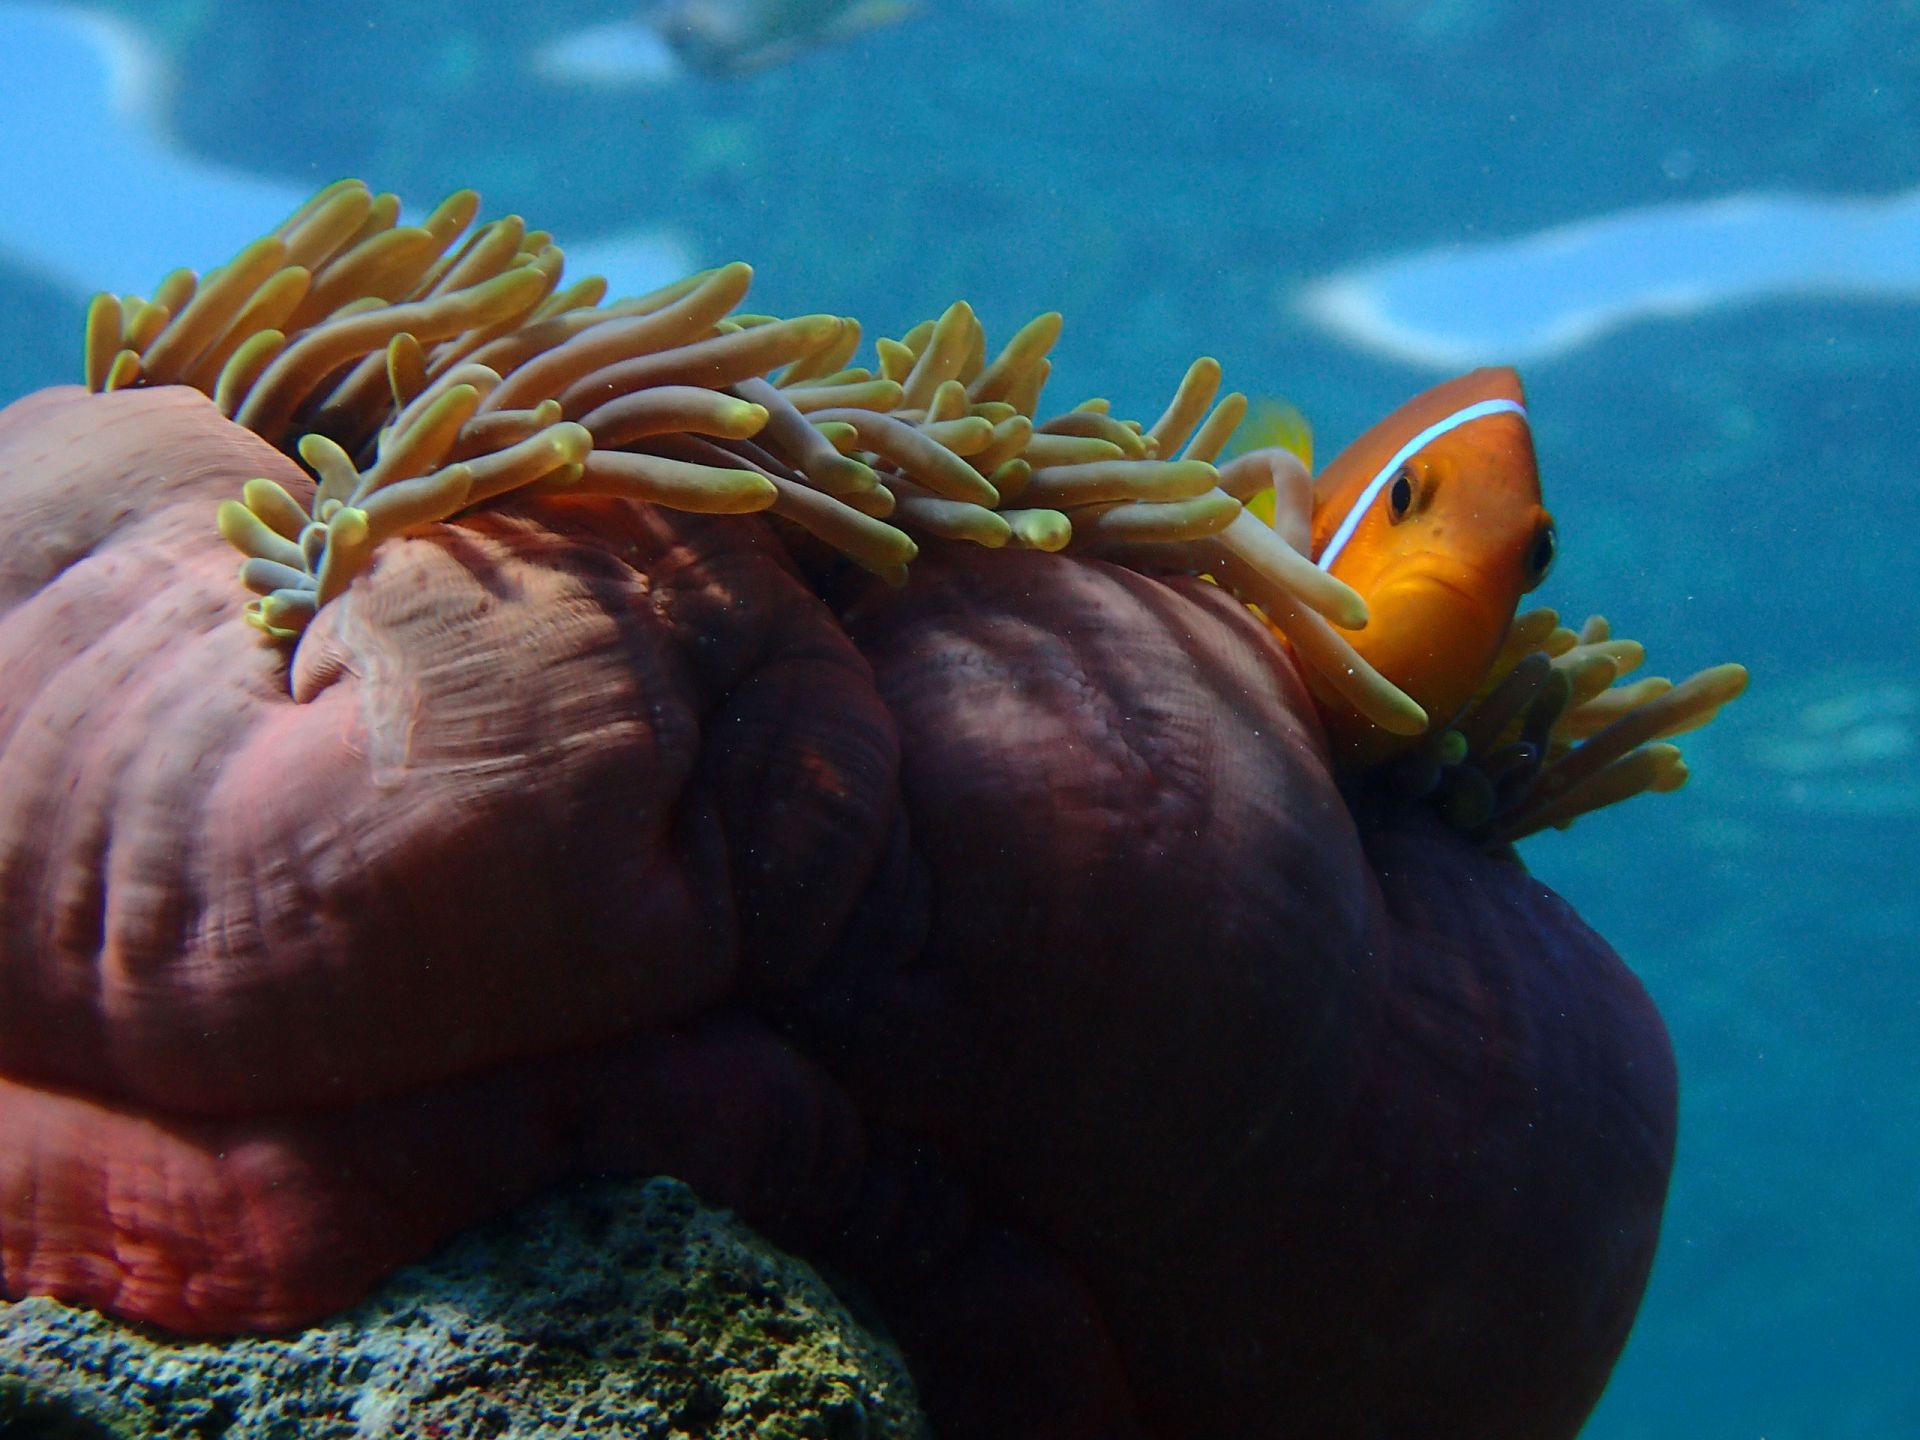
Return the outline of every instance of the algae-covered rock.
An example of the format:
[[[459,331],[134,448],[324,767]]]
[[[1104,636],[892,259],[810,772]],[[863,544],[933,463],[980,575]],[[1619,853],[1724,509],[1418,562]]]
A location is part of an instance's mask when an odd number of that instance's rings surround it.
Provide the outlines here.
[[[456,1242],[431,1262],[404,1270],[368,1302],[327,1323],[292,1337],[179,1344],[43,1298],[0,1305],[0,1434],[11,1440],[206,1440],[347,1440],[512,1437],[516,1440],[588,1440],[592,1437],[786,1437],[790,1440],[925,1437],[910,1379],[895,1352],[863,1331],[810,1268],[774,1250],[673,1180],[573,1186]]]

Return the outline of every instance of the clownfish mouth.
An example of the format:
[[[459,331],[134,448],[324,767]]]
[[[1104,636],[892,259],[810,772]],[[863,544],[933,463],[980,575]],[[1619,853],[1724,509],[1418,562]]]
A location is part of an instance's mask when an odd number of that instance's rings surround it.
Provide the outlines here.
[[[1484,601],[1467,585],[1455,582],[1443,576],[1434,574],[1423,574],[1412,578],[1407,584],[1409,589],[1425,588],[1444,592],[1458,602],[1469,607],[1480,607]]]
[[[1369,608],[1377,615],[1393,614],[1395,623],[1436,637],[1466,625],[1503,632],[1509,618],[1490,597],[1499,589],[1471,571],[1460,567],[1444,567],[1432,563],[1432,557],[1422,557],[1420,561],[1389,573],[1369,594]]]

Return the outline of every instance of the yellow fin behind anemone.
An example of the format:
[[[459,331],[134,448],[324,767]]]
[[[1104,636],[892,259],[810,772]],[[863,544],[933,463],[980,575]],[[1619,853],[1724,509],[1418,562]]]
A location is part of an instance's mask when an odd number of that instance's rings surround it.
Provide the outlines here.
[[[1261,449],[1280,448],[1289,451],[1301,460],[1311,475],[1313,466],[1311,425],[1303,413],[1290,402],[1280,398],[1262,397],[1254,401],[1246,418],[1235,432],[1226,450],[1228,458]],[[1270,488],[1254,496],[1245,507],[1270,528],[1274,524],[1275,496]]]

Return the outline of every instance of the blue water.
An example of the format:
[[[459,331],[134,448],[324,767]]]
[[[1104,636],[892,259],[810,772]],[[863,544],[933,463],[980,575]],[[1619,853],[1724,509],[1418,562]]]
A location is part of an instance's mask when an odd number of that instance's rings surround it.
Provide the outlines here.
[[[1306,317],[1298,300],[1316,280],[1406,258],[1506,252],[1552,227],[1642,212],[1692,218],[1725,197],[1889,198],[1920,184],[1920,15],[1910,7],[1625,0],[1588,19],[1535,21],[1491,0],[1365,0],[1307,7],[1238,0],[954,3],[741,79],[651,75],[628,86],[540,77],[539,46],[638,8],[579,3],[552,17],[490,0],[398,7],[298,0],[269,6],[123,7],[160,77],[127,111],[88,115],[83,60],[0,44],[0,116],[14,116],[0,159],[0,400],[77,375],[80,291],[93,284],[150,285],[169,262],[212,263],[275,216],[229,231],[257,204],[351,173],[424,204],[463,184],[559,233],[618,244],[633,267],[750,259],[758,309],[859,314],[873,333],[897,333],[964,295],[997,336],[1044,308],[1067,312],[1051,394],[1111,396],[1120,414],[1152,415],[1195,353],[1218,355],[1232,385],[1296,401],[1330,449],[1437,376]],[[1754,671],[1752,692],[1690,746],[1695,784],[1530,843],[1527,861],[1580,908],[1645,978],[1669,1020],[1684,1077],[1682,1142],[1663,1246],[1636,1335],[1587,1434],[1599,1440],[1710,1436],[1819,1440],[1920,1435],[1912,1308],[1920,1267],[1920,664],[1919,303],[1901,286],[1920,235],[1884,229],[1854,261],[1834,235],[1769,230],[1764,212],[1704,265],[1675,251],[1698,226],[1640,228],[1583,298],[1623,311],[1525,371],[1563,557],[1542,599],[1575,616],[1602,609],[1671,673],[1738,658]],[[1683,308],[1639,302],[1678,270],[1705,279]],[[0,5],[0,38],[26,36],[29,13]],[[206,183],[184,211],[165,187]]]

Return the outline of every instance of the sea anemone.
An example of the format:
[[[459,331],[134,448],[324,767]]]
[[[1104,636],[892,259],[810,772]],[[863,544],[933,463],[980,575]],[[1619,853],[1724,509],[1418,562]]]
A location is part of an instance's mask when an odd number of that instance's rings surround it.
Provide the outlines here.
[[[606,306],[593,281],[561,289],[559,251],[514,219],[474,229],[470,194],[405,227],[395,200],[336,185],[219,272],[96,303],[87,323],[89,389],[42,392],[0,415],[0,1284],[199,1335],[295,1326],[349,1302],[402,1260],[572,1170],[664,1171],[868,1284],[910,1349],[937,1418],[955,1434],[1572,1436],[1597,1396],[1639,1303],[1671,1162],[1675,1088],[1664,1030],[1636,980],[1566,906],[1497,852],[1522,826],[1566,817],[1532,805],[1596,702],[1584,669],[1557,703],[1536,661],[1511,659],[1412,792],[1440,803],[1359,804],[1378,777],[1335,774],[1300,666],[1385,725],[1408,725],[1407,699],[1339,638],[1365,607],[1242,506],[1252,489],[1304,478],[1285,456],[1214,465],[1244,406],[1200,360],[1153,425],[1115,419],[1102,401],[1037,419],[1057,316],[1027,325],[994,358],[964,304],[852,366],[859,330],[845,318],[740,316],[744,265]],[[1701,711],[1671,700],[1639,722],[1648,738]],[[1594,754],[1601,773],[1641,743],[1622,732]],[[1462,803],[1476,765],[1499,803]]]

